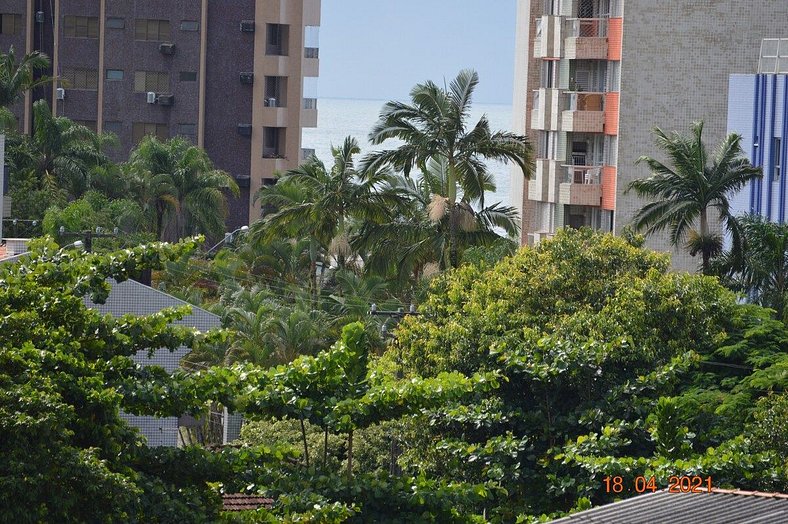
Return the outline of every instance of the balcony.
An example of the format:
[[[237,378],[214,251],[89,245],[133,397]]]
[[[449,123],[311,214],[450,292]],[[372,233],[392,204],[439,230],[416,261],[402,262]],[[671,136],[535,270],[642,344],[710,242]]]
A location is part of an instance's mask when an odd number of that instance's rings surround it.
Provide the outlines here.
[[[565,181],[560,184],[559,193],[559,203],[566,205],[585,206],[599,207],[601,204],[602,193],[601,178],[601,166],[582,166],[572,165],[570,166],[563,166],[566,170]]]
[[[605,93],[567,92],[565,105],[566,109],[562,113],[562,125],[561,129],[568,132],[583,133],[603,133],[605,117],[604,109],[605,103]]]
[[[607,37],[608,25],[608,18],[571,18],[566,20],[564,31],[566,36],[564,44],[564,56],[568,59],[581,59],[604,60],[608,58],[608,41]]]

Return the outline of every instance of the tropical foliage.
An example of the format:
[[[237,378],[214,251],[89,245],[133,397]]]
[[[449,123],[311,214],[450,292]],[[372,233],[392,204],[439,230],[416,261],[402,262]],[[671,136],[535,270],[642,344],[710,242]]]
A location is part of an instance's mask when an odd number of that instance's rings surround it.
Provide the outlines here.
[[[645,163],[652,172],[650,177],[633,181],[628,188],[641,197],[651,199],[634,216],[633,223],[636,229],[652,234],[661,231],[668,230],[670,241],[674,246],[686,247],[692,256],[701,254],[703,271],[708,273],[712,257],[721,254],[723,247],[723,235],[715,229],[714,223],[719,217],[724,231],[730,234],[735,247],[739,245],[739,233],[735,218],[732,214],[729,198],[751,180],[762,176],[761,170],[751,165],[741,149],[741,136],[731,133],[723,140],[711,158],[702,139],[703,121],[692,124],[691,135],[683,135],[677,132],[668,133],[658,128],[654,130],[657,147],[668,157],[668,164],[649,156],[642,156],[637,163]]]

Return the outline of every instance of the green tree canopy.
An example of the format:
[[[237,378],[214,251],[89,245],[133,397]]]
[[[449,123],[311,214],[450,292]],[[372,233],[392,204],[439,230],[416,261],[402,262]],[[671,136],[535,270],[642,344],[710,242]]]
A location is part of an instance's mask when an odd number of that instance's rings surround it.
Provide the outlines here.
[[[429,416],[422,426],[433,429],[422,445],[407,452],[408,465],[441,477],[469,481],[496,480],[509,492],[509,503],[497,508],[506,521],[521,513],[535,515],[573,508],[582,496],[596,502],[609,500],[601,481],[607,475],[656,475],[666,487],[668,474],[712,474],[715,483],[762,489],[786,489],[787,472],[771,451],[758,454],[752,450],[744,427],[751,415],[753,400],[769,391],[783,391],[788,383],[788,332],[781,322],[769,320],[768,310],[738,304],[735,295],[718,284],[715,278],[668,272],[668,257],[632,246],[620,238],[569,229],[535,248],[527,248],[493,266],[467,265],[435,280],[418,316],[405,318],[398,333],[399,346],[387,356],[410,372],[428,376],[441,372],[500,371],[506,378],[501,387],[472,410],[449,408]]]

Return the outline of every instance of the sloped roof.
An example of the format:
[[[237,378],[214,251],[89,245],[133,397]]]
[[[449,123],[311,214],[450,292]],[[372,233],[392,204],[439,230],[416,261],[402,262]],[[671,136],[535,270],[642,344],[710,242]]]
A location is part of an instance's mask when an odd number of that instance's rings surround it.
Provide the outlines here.
[[[239,494],[223,494],[223,511],[236,512],[240,511],[255,510],[261,507],[268,509],[272,507],[274,500],[270,498],[267,498],[255,495]]]
[[[556,523],[589,524],[594,523],[617,524],[650,524],[659,523],[682,524],[745,524],[749,523],[766,524],[788,524],[788,494],[716,489],[704,493],[670,493],[666,490],[645,494],[570,515],[552,522]]]

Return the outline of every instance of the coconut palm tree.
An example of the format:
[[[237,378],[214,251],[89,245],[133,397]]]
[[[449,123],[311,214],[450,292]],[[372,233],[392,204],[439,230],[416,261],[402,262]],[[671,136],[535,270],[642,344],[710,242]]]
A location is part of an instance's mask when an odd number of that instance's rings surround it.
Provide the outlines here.
[[[460,256],[465,249],[472,246],[488,246],[501,238],[499,231],[511,236],[516,235],[519,229],[517,213],[514,208],[495,203],[476,211],[469,203],[462,201],[452,206],[445,195],[449,182],[448,164],[445,159],[432,159],[428,162],[418,179],[399,177],[392,182],[407,198],[409,205],[395,220],[383,223],[366,223],[354,240],[360,250],[369,253],[365,261],[365,268],[373,273],[390,275],[393,270],[401,282],[411,278],[417,279],[425,274],[457,266],[451,259],[452,254],[451,233],[453,229],[455,253]]]
[[[729,196],[744,187],[749,181],[762,176],[761,169],[753,167],[742,151],[740,135],[733,133],[724,138],[710,159],[702,138],[703,122],[694,122],[689,136],[677,132],[667,133],[658,128],[654,130],[657,147],[668,156],[668,164],[648,156],[641,157],[637,162],[646,164],[652,173],[649,178],[632,181],[626,191],[634,190],[639,197],[652,199],[634,215],[633,227],[650,235],[668,229],[671,243],[675,246],[684,245],[693,257],[701,253],[703,272],[709,272],[711,258],[721,252],[723,243],[722,235],[713,231],[710,223],[718,214],[724,229],[730,233],[736,247],[739,239],[735,218],[731,214]]]
[[[391,219],[404,202],[402,196],[390,184],[392,177],[386,170],[369,170],[362,174],[355,168],[354,157],[361,151],[355,138],[347,137],[341,147],[332,147],[333,165],[330,170],[315,156],[297,168],[284,173],[274,185],[261,188],[256,197],[264,207],[275,210],[252,226],[252,238],[259,237],[269,241],[279,238],[301,239],[310,238],[311,279],[314,287],[317,262],[326,254],[342,269],[358,258],[351,250],[351,227],[354,221],[366,221],[383,222]]]
[[[459,257],[457,238],[461,220],[453,216],[466,214],[467,208],[472,206],[485,207],[485,192],[495,189],[493,178],[484,161],[514,162],[522,170],[524,177],[529,178],[533,169],[533,151],[526,137],[508,132],[492,131],[486,115],[471,127],[468,122],[473,94],[479,80],[478,73],[471,70],[462,70],[446,90],[429,81],[415,86],[410,93],[411,104],[392,101],[384,105],[378,122],[368,136],[372,143],[378,145],[389,139],[400,139],[404,144],[393,149],[375,152],[366,157],[362,165],[362,169],[378,169],[387,165],[409,176],[413,168],[424,171],[431,159],[446,163],[446,189],[439,194],[445,198],[446,213],[451,216],[448,242],[450,267],[456,267]]]
[[[0,121],[7,127],[13,126],[14,118],[9,108],[23,97],[27,91],[51,82],[51,78],[44,76],[36,77],[38,73],[46,69],[49,65],[49,58],[38,50],[25,55],[18,62],[13,46],[8,52],[0,54]]]
[[[103,149],[115,140],[112,135],[98,135],[86,127],[75,123],[68,118],[53,116],[46,101],[40,100],[33,104],[34,127],[32,136],[22,139],[9,152],[17,169],[23,172],[33,172],[42,188],[49,188],[53,191],[64,190],[70,198],[78,198],[91,187],[91,171],[110,162]]]
[[[156,218],[156,231],[159,239],[176,239],[188,235],[200,233],[216,236],[223,232],[227,206],[226,191],[238,196],[238,186],[230,175],[215,168],[204,150],[194,146],[185,139],[178,137],[162,142],[153,136],[146,136],[130,156],[130,169],[135,172],[143,209],[154,210]]]

